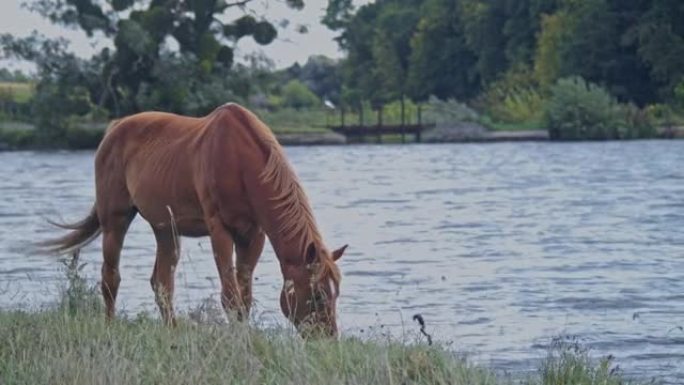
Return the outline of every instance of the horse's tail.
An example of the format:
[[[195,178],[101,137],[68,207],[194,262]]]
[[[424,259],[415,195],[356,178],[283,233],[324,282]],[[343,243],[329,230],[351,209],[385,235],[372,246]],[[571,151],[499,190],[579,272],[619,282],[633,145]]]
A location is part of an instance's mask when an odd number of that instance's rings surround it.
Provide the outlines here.
[[[72,230],[62,237],[46,241],[39,244],[40,246],[48,251],[62,254],[74,252],[91,242],[101,234],[101,227],[95,206],[93,206],[89,215],[84,219],[78,222],[65,224],[53,222],[48,220],[51,224],[63,229]]]

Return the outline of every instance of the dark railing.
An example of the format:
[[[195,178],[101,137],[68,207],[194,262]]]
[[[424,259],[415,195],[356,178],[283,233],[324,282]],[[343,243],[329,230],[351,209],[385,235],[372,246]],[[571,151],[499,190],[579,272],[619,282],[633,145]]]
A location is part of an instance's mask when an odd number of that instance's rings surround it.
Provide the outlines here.
[[[423,131],[434,126],[435,125],[419,124],[379,125],[354,125],[332,126],[328,127],[333,131],[343,135],[349,139],[353,139],[357,140],[368,137],[375,137],[378,142],[382,142],[382,135],[401,135],[402,143],[405,143],[405,139],[406,135],[413,135],[415,138],[415,142],[421,142],[421,135]]]

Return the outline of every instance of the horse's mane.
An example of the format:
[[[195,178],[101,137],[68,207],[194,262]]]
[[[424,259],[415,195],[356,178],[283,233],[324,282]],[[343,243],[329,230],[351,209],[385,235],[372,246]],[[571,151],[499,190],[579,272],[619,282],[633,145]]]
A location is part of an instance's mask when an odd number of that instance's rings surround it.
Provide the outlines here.
[[[311,206],[295,172],[287,160],[283,150],[272,132],[264,123],[248,110],[235,104],[226,105],[237,108],[246,122],[247,128],[251,129],[261,143],[265,147],[268,154],[266,164],[259,177],[263,183],[272,183],[273,189],[280,194],[271,198],[276,203],[274,207],[282,210],[279,218],[282,222],[279,230],[285,239],[290,241],[300,236],[299,247],[302,257],[309,244],[314,243],[321,256],[313,275],[318,281],[329,275],[337,285],[341,279],[339,269],[335,264],[329,251],[325,248],[315,220]],[[231,108],[232,112],[237,109]]]

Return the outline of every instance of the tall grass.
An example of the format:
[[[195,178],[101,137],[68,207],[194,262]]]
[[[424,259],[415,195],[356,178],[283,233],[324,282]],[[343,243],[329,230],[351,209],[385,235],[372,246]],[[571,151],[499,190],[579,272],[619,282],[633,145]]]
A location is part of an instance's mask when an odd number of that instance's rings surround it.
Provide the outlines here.
[[[538,373],[528,378],[514,380],[498,376],[491,371],[471,364],[445,349],[416,342],[392,340],[386,337],[366,340],[346,336],[339,341],[301,339],[290,330],[260,328],[237,322],[222,322],[223,318],[205,317],[200,323],[187,318],[181,318],[176,328],[165,327],[160,321],[144,315],[107,322],[95,292],[79,276],[80,266],[77,259],[66,264],[69,283],[58,306],[36,312],[0,311],[0,384],[6,384],[327,384],[415,384],[492,385],[507,384],[550,385],[615,385],[626,383],[612,368],[609,359],[594,364],[585,351],[576,346],[557,345],[542,363]]]

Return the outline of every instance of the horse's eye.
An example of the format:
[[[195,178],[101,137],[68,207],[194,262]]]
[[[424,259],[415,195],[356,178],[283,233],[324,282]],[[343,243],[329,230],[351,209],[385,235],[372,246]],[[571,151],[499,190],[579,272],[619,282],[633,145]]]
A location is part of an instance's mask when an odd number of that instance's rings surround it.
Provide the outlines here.
[[[320,305],[324,304],[327,300],[325,293],[321,290],[314,290],[314,292],[312,296],[312,304],[315,305]]]

